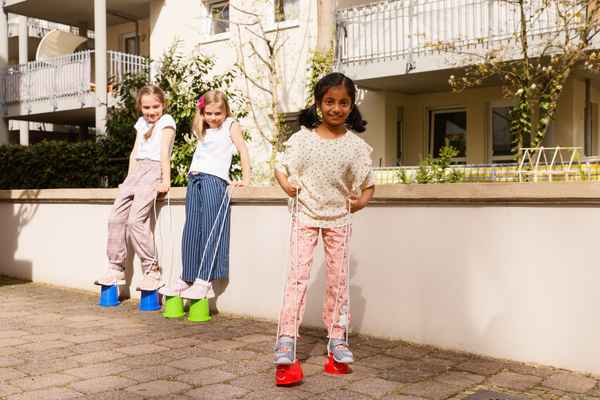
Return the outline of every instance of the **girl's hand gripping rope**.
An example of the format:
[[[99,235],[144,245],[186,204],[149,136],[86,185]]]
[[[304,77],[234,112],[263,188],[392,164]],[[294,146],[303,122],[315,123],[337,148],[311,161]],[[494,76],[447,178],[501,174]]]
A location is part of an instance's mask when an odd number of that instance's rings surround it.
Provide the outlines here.
[[[158,185],[155,189],[155,190],[157,193],[158,194],[162,193],[166,193],[169,191],[170,187],[170,182],[166,181],[164,181]]]
[[[282,188],[286,193],[290,197],[295,197],[298,195],[302,188],[300,184],[295,181],[290,181],[283,185]]]
[[[350,209],[351,213],[354,213],[361,210],[368,204],[372,197],[374,193],[374,186],[366,188],[362,191],[361,197],[353,194],[347,197],[346,202],[346,209]]]

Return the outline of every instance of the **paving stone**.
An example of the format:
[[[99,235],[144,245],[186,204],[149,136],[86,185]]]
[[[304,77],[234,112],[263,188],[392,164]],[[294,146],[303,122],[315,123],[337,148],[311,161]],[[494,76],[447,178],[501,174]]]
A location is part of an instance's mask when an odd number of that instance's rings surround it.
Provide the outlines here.
[[[243,337],[241,337],[235,340],[237,341],[245,343],[258,343],[274,341],[274,339],[272,336],[261,334],[254,334],[250,335],[247,335]]]
[[[75,368],[80,366],[80,364],[74,360],[64,359],[59,359],[55,360],[47,360],[21,365],[20,365],[15,368],[28,374],[34,374],[36,375],[63,371],[69,369]]]
[[[120,374],[122,377],[130,379],[140,383],[147,382],[155,380],[171,378],[186,373],[179,369],[168,366],[158,365],[160,366],[152,366],[131,370]]]
[[[432,381],[421,382],[415,383],[406,388],[401,389],[402,393],[425,398],[438,400],[445,399],[451,396],[460,391],[460,388],[456,386],[444,384],[438,382]]]
[[[180,375],[174,378],[178,381],[187,383],[195,386],[206,385],[215,383],[219,383],[231,380],[237,378],[237,375],[228,372],[215,369],[208,369],[196,372],[188,373]]]
[[[429,354],[431,357],[449,359],[459,362],[463,362],[471,359],[472,358],[467,355],[459,353],[452,352],[444,350],[440,350],[438,349]]]
[[[350,345],[350,348],[356,360],[379,355],[386,354],[384,349],[377,348],[366,345]]]
[[[1,369],[0,370],[0,382],[4,382],[29,376],[23,372],[17,370],[13,368],[3,368]]]
[[[139,395],[128,392],[123,390],[115,391],[104,392],[89,396],[85,396],[85,400],[144,400],[145,398]]]
[[[25,338],[30,342],[35,342],[52,341],[62,339],[64,339],[70,335],[67,334],[63,332],[54,332],[52,333],[41,334],[33,335],[29,335]]]
[[[39,399],[48,400],[67,400],[75,398],[81,398],[85,396],[81,393],[67,388],[51,388],[47,389],[27,392],[11,396],[9,400],[41,400]]]
[[[530,390],[537,386],[542,380],[542,378],[531,375],[527,375],[510,372],[501,372],[488,380],[488,384],[494,385],[495,386],[515,390],[521,392],[525,392]]]
[[[3,383],[0,382],[0,398],[4,398],[11,395],[19,393],[22,393],[22,390],[16,387]]]
[[[117,352],[129,355],[137,355],[155,353],[163,351],[168,349],[168,347],[153,345],[155,344],[139,344],[141,345],[129,346],[115,349]]]
[[[52,349],[44,351],[36,351],[20,353],[14,356],[25,361],[38,361],[54,359],[65,358],[73,356],[77,354],[71,350],[63,349]]]
[[[0,339],[0,347],[3,347],[16,346],[30,343],[30,341],[23,339],[15,337],[11,338]]]
[[[200,341],[196,339],[184,337],[179,338],[169,339],[160,341],[155,344],[166,347],[170,348],[174,348],[189,347],[194,346],[200,343]]]
[[[395,357],[381,356],[372,356],[360,360],[355,363],[357,365],[369,367],[381,370],[387,370],[399,367],[406,362]]]
[[[43,375],[31,376],[19,379],[11,380],[10,385],[16,386],[25,391],[29,391],[42,389],[50,387],[64,385],[79,380],[79,378],[71,375],[63,374],[47,374]]]
[[[217,366],[226,364],[226,362],[221,360],[217,360],[212,358],[206,357],[197,357],[195,358],[191,358],[179,360],[172,361],[167,364],[172,367],[180,369],[184,371],[193,371],[211,368]]]
[[[463,389],[476,385],[484,381],[485,377],[480,375],[472,374],[465,372],[451,372],[453,371],[436,376],[434,379],[435,381],[446,384],[459,387]]]
[[[243,349],[247,351],[252,351],[261,354],[272,354],[274,351],[275,341],[271,341],[273,342],[268,342],[254,343],[246,345]],[[298,352],[301,352],[302,348],[302,347],[298,346]]]
[[[64,373],[78,377],[82,379],[88,379],[92,378],[117,374],[130,370],[128,366],[123,365],[112,362],[103,362],[105,363],[100,363],[72,369],[65,370]]]
[[[333,377],[326,375],[318,375],[314,376],[307,377],[302,381],[305,383],[297,388],[314,394],[318,394],[337,388],[347,385],[348,381],[344,379],[333,378]]]
[[[410,362],[405,366],[410,369],[415,369],[438,373],[447,371],[455,365],[456,361],[445,359],[429,357],[426,356],[422,358],[415,361]]]
[[[260,373],[252,374],[230,381],[231,384],[249,389],[253,391],[262,390],[269,388],[277,387],[274,374],[271,372],[264,373]]]
[[[75,335],[76,336],[70,335],[64,335],[63,340],[69,342],[78,344],[98,341],[112,339],[114,338],[110,335],[97,333],[98,334]]]
[[[391,394],[386,396],[382,397],[383,400],[425,400],[424,398],[407,395],[393,394]]]
[[[309,398],[314,399],[316,398],[311,394],[297,389],[298,388],[287,386],[278,387],[270,388],[263,390],[257,390],[250,393],[243,397],[244,400],[262,400],[266,399],[273,400],[301,400]]]
[[[312,400],[370,400],[374,397],[367,395],[347,390],[340,388],[341,389],[331,390],[323,393],[314,397],[309,398]]]
[[[89,364],[109,361],[114,360],[121,358],[128,357],[124,354],[113,351],[99,351],[70,357],[70,360],[76,361],[82,364]]]
[[[509,366],[509,370],[512,371],[524,374],[532,375],[544,378],[553,374],[554,372],[552,368],[537,367],[520,364],[515,364],[511,363]]]
[[[70,384],[69,387],[80,392],[88,394],[103,392],[111,390],[119,390],[136,384],[136,382],[132,380],[117,376],[105,376],[103,377],[98,377]]]
[[[389,350],[384,354],[387,356],[397,357],[406,360],[413,360],[421,358],[432,352],[432,350],[430,349],[407,345],[400,345]]]
[[[31,343],[15,346],[19,348],[28,351],[36,351],[36,352],[49,350],[50,349],[63,348],[68,347],[72,345],[72,343],[61,340],[56,340],[52,341],[46,341],[35,343]]]
[[[370,346],[373,347],[382,348],[380,349],[388,350],[396,347],[400,345],[400,343],[396,341],[383,340],[379,339],[369,338],[365,338],[365,340],[361,342],[361,344],[365,344]]]
[[[243,350],[233,350],[229,351],[225,351],[216,353],[210,357],[217,359],[230,362],[234,362],[246,359],[252,359],[260,355],[259,353]],[[300,360],[302,358],[298,357]]]
[[[587,392],[588,397],[589,396],[596,397],[600,397],[600,386],[599,386],[594,389],[591,389],[593,390]]]
[[[205,343],[199,344],[198,347],[218,352],[237,349],[246,346],[246,343],[241,341],[231,340],[220,340],[215,342]]]
[[[413,370],[405,368],[399,368],[395,369],[391,369],[391,370],[378,373],[376,376],[383,379],[403,383],[413,383],[421,381],[435,375],[434,373],[426,371]]]
[[[347,385],[345,389],[369,395],[380,397],[386,394],[399,390],[403,385],[398,383],[392,382],[378,378],[366,378],[354,383]]]
[[[162,380],[145,383],[128,387],[124,390],[142,396],[144,399],[149,398],[158,398],[165,400],[169,397],[166,396],[176,393],[182,393],[192,387],[189,385],[181,382]]]
[[[191,348],[181,348],[162,352],[156,354],[162,355],[170,360],[183,359],[193,357],[213,357],[216,353],[213,351],[198,347]]]
[[[267,362],[255,360],[242,360],[237,362],[225,363],[219,365],[219,369],[233,373],[239,376],[254,373],[264,372],[273,370],[274,366],[272,362]],[[303,372],[306,377],[308,369],[303,365]],[[319,369],[317,366],[313,366],[318,370]],[[322,372],[322,368],[320,368],[320,372]]]
[[[488,376],[496,374],[506,368],[508,364],[504,363],[495,361],[491,361],[480,359],[473,359],[462,363],[456,366],[457,369],[462,370],[476,374]]]
[[[597,385],[597,380],[590,378],[586,378],[574,373],[558,373],[547,378],[542,384],[541,386],[553,388],[570,392],[585,393],[591,390]]]
[[[205,386],[186,393],[186,396],[195,399],[218,400],[234,399],[241,398],[250,392],[248,390],[240,387],[228,384],[215,384],[213,385]]]

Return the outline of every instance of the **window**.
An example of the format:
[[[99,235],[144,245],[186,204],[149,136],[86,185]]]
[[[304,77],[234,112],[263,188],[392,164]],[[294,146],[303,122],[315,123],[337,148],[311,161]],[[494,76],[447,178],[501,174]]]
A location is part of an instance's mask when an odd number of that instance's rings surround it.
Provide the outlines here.
[[[466,135],[466,108],[458,108],[450,110],[430,110],[430,117],[429,152],[433,158],[438,158],[440,149],[444,146],[447,139],[449,144],[458,150],[458,154],[452,161],[465,163],[467,146]]]
[[[498,101],[496,102],[491,102],[489,106],[488,119],[488,162],[495,163],[514,163],[515,161],[512,149],[515,146],[512,144],[513,138],[510,130],[513,118],[511,110],[513,106],[513,101]],[[528,147],[530,139],[528,136],[523,138],[524,147]]]
[[[204,32],[206,36],[205,41],[215,41],[227,39],[229,38],[229,28],[230,12],[229,1],[214,1],[205,3],[206,9],[206,13]]]
[[[126,33],[121,35],[121,39],[122,43],[121,44],[122,52],[133,55],[139,55],[136,34],[135,32]]]
[[[299,0],[274,0],[274,21],[279,22],[290,21],[299,19]]]
[[[301,127],[297,120],[299,112],[294,112],[292,113],[280,114],[282,118],[281,123],[281,130],[282,134],[278,138],[278,142],[281,144],[288,140],[294,133],[300,131]]]

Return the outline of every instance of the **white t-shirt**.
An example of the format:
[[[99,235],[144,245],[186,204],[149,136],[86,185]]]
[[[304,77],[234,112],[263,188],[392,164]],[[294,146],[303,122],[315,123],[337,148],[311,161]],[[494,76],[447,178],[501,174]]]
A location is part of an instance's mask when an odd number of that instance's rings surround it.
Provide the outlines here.
[[[176,125],[174,119],[169,115],[165,114],[154,124],[150,124],[147,118],[143,116],[139,118],[134,127],[138,133],[139,140],[138,145],[138,152],[136,156],[136,160],[147,159],[157,161],[161,161],[160,154],[162,139],[163,129],[169,127],[176,131]],[[153,125],[155,125],[151,136],[147,141],[144,136]],[[175,139],[175,135],[174,135],[169,151],[169,155],[171,155]]]
[[[228,117],[219,128],[212,129],[212,128],[206,130],[206,134],[204,138],[204,144],[199,140],[190,168],[190,172],[201,172],[219,177],[229,183],[229,171],[231,166],[232,158],[235,146],[231,138],[230,131],[231,125],[236,122],[233,118]],[[193,133],[197,136],[196,132]]]

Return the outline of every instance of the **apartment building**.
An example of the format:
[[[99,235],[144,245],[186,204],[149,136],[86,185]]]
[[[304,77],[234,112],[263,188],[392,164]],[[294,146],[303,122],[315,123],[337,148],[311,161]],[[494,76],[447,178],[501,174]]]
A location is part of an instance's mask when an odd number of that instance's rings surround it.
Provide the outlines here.
[[[259,15],[267,36],[273,38],[278,31],[285,43],[278,61],[280,105],[291,130],[297,129],[293,119],[305,101],[306,67],[310,49],[315,47],[317,8],[315,0],[202,1],[198,0],[96,0],[92,3],[73,0],[50,2],[42,0],[5,0],[4,20],[0,22],[0,61],[15,65],[17,56],[10,56],[14,44],[7,44],[9,25],[6,20],[7,13],[59,23],[79,29],[75,34],[85,36],[92,30],[94,36],[81,45],[91,51],[68,56],[53,67],[50,74],[39,81],[51,82],[43,95],[34,96],[32,71],[47,70],[46,65],[36,66],[29,50],[26,64],[19,52],[20,69],[4,69],[0,141],[6,141],[7,120],[41,122],[74,127],[84,139],[87,131],[103,134],[104,108],[99,105],[111,100],[105,78],[125,69],[125,57],[139,55],[159,59],[176,38],[183,39],[181,52],[191,52],[199,44],[202,52],[215,56],[217,73],[230,69],[239,59],[242,47],[250,73],[266,85],[268,80],[257,56],[253,56],[248,44],[252,40],[260,52],[265,50],[264,42],[249,30],[257,28],[235,23],[252,21],[246,11]],[[358,104],[369,124],[363,137],[374,149],[372,157],[375,166],[415,165],[429,154],[434,155],[447,137],[461,149],[457,161],[469,164],[486,164],[512,161],[509,129],[512,100],[505,99],[499,80],[458,93],[452,93],[447,79],[456,72],[446,61],[447,54],[426,52],[425,42],[432,39],[447,40],[458,37],[473,41],[505,40],[514,20],[506,3],[500,0],[392,0],[376,2],[337,0],[335,4],[334,69],[350,76],[359,85]],[[561,96],[555,122],[544,139],[544,146],[585,146],[585,108],[588,103],[591,146],[585,149],[586,155],[600,155],[598,112],[600,78],[575,71],[570,77]],[[268,128],[268,95],[240,77],[235,85],[264,107],[259,110],[259,123]],[[250,117],[241,123],[255,132],[251,147],[256,160],[267,157],[269,145],[256,134],[255,120]],[[541,31],[552,32],[552,21],[542,22]],[[61,81],[61,76],[70,76],[69,84]]]

